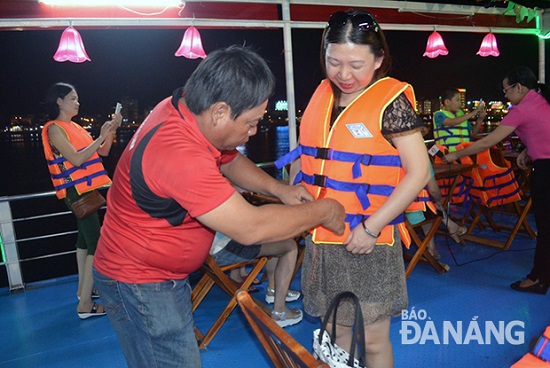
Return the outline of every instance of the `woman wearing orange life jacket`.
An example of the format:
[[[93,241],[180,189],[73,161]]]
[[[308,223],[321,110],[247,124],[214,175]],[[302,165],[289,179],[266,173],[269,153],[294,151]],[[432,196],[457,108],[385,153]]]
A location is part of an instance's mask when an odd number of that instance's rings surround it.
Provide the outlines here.
[[[517,164],[523,170],[532,169],[530,176],[530,183],[534,217],[537,229],[537,242],[532,270],[524,280],[516,281],[510,285],[513,290],[542,294],[546,294],[550,285],[550,217],[547,212],[550,207],[550,191],[548,185],[550,178],[550,125],[549,121],[550,113],[550,88],[543,84],[539,84],[533,72],[528,67],[517,67],[508,73],[502,81],[503,89],[506,98],[511,102],[513,106],[497,128],[487,136],[464,149],[456,151],[445,156],[446,162],[451,162],[461,157],[474,154],[486,150],[515,132],[527,148],[517,157]]]
[[[98,138],[93,140],[89,133],[71,120],[78,114],[79,108],[78,94],[73,86],[65,83],[56,83],[49,89],[44,102],[45,107],[51,120],[43,127],[42,136],[45,155],[53,184],[58,198],[63,200],[72,211],[71,203],[77,200],[87,193],[111,182],[104,168],[98,155],[105,156],[109,153],[115,132],[121,122],[121,114],[117,114],[114,119],[103,124]],[[98,297],[97,292],[94,293],[92,272],[93,258],[99,237],[100,227],[99,215],[95,213],[83,219],[77,219],[78,231],[77,246],[78,285],[77,296],[79,300],[77,311],[80,319],[105,315],[103,307],[97,303],[93,302],[92,297]]]
[[[300,130],[300,159],[293,164],[291,171],[315,198],[333,197],[343,204],[346,211],[346,237],[335,236],[321,227],[316,227],[306,241],[306,252],[302,272],[302,288],[304,295],[304,309],[312,316],[323,316],[333,298],[341,291],[352,291],[360,298],[365,324],[367,367],[393,367],[392,345],[389,337],[391,317],[408,306],[402,254],[401,237],[409,235],[403,227],[403,213],[417,197],[429,179],[429,161],[421,132],[425,127],[414,111],[414,92],[409,84],[385,77],[389,70],[390,62],[389,50],[382,31],[371,14],[363,10],[333,13],[323,34],[321,60],[327,80],[322,82],[313,96],[302,118]],[[343,304],[338,307],[335,343],[349,352],[351,343],[354,314],[353,307]],[[421,202],[415,202],[414,207],[420,207]],[[326,331],[333,331],[330,323]]]

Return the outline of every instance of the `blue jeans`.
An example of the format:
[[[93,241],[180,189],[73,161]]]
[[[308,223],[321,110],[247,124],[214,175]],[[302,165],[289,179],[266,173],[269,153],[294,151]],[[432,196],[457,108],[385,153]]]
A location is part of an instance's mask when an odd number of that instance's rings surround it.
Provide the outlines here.
[[[194,323],[190,298],[191,290],[188,279],[180,280],[172,280],[158,283],[130,284],[116,281],[100,273],[94,268],[93,273],[95,286],[99,291],[104,308],[121,345],[127,363],[130,368],[167,368],[171,367],[186,368],[194,368],[201,367],[200,355],[194,331]]]

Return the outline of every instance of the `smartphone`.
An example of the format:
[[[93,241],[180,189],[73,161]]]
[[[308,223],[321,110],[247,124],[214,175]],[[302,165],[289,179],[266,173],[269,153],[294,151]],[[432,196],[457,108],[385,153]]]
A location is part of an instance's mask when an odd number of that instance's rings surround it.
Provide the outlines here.
[[[115,108],[115,115],[119,113],[120,113],[120,112],[122,108],[122,106],[118,101]]]

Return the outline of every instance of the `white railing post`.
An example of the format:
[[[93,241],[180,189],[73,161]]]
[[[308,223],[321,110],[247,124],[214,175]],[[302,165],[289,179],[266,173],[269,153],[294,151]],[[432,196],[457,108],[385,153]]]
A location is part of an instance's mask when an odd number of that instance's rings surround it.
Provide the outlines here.
[[[10,291],[16,290],[24,288],[20,264],[19,256],[17,248],[15,233],[9,200],[5,197],[0,197],[0,233],[4,249],[4,253],[6,260],[6,268]]]

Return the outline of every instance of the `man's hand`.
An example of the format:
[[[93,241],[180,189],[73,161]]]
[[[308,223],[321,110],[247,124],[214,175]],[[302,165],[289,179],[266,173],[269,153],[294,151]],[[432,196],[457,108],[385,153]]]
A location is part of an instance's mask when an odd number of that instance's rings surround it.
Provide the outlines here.
[[[292,186],[288,185],[285,185],[283,190],[280,190],[278,197],[284,204],[289,205],[294,205],[301,204],[313,201],[314,197],[308,192],[304,186],[300,185],[296,185]]]
[[[322,201],[326,208],[327,209],[323,211],[328,215],[325,221],[323,221],[321,225],[332,231],[337,235],[343,234],[345,229],[345,220],[346,216],[344,208],[338,201],[328,198],[317,200]]]

